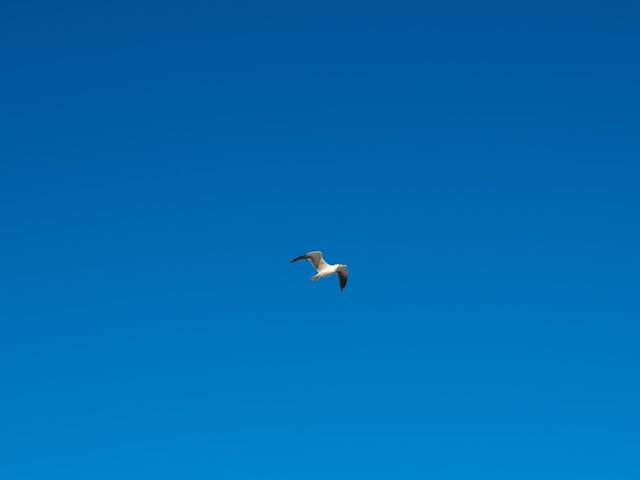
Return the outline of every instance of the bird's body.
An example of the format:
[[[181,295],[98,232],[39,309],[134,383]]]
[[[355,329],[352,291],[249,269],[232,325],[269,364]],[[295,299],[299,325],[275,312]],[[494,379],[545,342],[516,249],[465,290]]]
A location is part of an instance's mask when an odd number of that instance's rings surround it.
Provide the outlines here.
[[[327,265],[326,267],[321,270],[318,270],[318,273],[311,278],[313,281],[320,279],[318,278],[322,278],[338,273],[339,265]]]
[[[318,251],[314,251],[295,258],[290,261],[291,263],[306,259],[310,261],[318,273],[310,278],[313,281],[335,274],[337,274],[339,278],[341,290],[345,288],[348,276],[348,269],[346,265],[342,264],[337,264],[333,265],[329,264],[323,259],[322,252]]]

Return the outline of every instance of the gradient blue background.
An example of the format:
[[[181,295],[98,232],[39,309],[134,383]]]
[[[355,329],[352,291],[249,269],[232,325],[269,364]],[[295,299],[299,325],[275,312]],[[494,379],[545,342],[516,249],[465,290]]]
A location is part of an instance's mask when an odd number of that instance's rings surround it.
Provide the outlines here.
[[[272,3],[268,2],[59,2],[3,1],[0,19],[0,476],[4,479],[520,479],[637,479],[640,474],[639,294],[640,8],[633,2]],[[321,248],[329,261],[350,265],[350,284],[342,293],[335,278],[312,284],[310,264],[287,264],[289,258]]]

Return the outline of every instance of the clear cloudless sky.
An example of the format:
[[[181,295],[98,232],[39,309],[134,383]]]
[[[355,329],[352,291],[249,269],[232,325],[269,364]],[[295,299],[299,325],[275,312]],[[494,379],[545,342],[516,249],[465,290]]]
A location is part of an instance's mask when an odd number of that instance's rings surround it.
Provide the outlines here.
[[[0,478],[9,480],[250,479],[637,479],[640,475],[640,279],[640,139],[640,7],[636,1],[471,2],[239,2],[178,1],[52,2],[7,0],[0,7]],[[312,284],[309,263],[288,264],[290,258],[320,248],[330,262],[350,265],[350,285],[341,293],[336,277]]]

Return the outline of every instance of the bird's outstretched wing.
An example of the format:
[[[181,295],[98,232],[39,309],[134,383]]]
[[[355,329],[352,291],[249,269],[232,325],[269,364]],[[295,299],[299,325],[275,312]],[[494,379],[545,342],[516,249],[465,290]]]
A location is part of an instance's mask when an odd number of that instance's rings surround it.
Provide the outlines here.
[[[342,291],[345,287],[347,283],[348,277],[348,269],[346,266],[342,266],[337,269],[337,273],[339,278],[340,286],[340,287]]]
[[[319,271],[329,266],[325,261],[322,256],[322,251],[314,251],[295,258],[290,261],[290,263],[296,262],[301,260],[308,259],[312,264],[317,271]]]

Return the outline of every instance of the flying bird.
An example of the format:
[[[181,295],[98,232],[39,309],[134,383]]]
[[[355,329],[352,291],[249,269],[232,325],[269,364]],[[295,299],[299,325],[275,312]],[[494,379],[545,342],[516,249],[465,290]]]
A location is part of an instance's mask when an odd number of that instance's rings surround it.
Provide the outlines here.
[[[321,278],[329,276],[336,273],[338,276],[341,290],[343,290],[347,284],[348,274],[348,269],[346,265],[342,264],[329,265],[324,259],[321,251],[313,251],[293,259],[289,262],[291,263],[306,259],[309,260],[316,270],[317,274],[310,278],[313,282]]]

